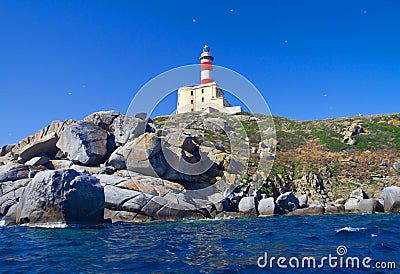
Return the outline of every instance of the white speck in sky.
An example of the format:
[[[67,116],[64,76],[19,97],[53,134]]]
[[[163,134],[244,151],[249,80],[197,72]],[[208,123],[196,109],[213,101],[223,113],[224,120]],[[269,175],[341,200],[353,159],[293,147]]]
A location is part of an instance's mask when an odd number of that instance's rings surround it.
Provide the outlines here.
[[[363,10],[363,14],[367,14],[367,10]]]
[[[328,94],[325,94],[322,96],[327,97],[328,97]]]
[[[284,43],[287,44],[288,42],[288,40],[284,40]]]
[[[72,92],[68,92],[68,95],[72,95]]]
[[[230,9],[230,12],[233,12],[234,10],[235,9]]]
[[[196,19],[192,19],[192,22],[195,23],[196,23]]]
[[[86,88],[86,85],[82,85],[82,88]]]

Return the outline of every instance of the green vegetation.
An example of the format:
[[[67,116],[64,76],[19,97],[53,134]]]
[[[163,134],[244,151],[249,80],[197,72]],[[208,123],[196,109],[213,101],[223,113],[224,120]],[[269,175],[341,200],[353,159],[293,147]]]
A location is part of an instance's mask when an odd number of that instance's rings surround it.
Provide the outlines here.
[[[308,121],[298,121],[276,116],[273,118],[275,125],[277,138],[281,149],[291,149],[300,147],[305,145],[312,141],[318,141],[321,147],[329,151],[337,152],[347,150],[369,150],[387,148],[394,148],[400,152],[400,123],[400,114],[393,114],[391,115],[383,115],[363,117],[350,117],[335,119]],[[261,139],[258,121],[241,121],[244,130],[237,129],[238,134],[245,134],[249,139],[250,146],[257,146]],[[353,146],[343,143],[343,137],[342,132],[354,122],[362,126],[367,133],[351,137],[357,142]],[[227,137],[217,133],[205,132],[205,140],[210,141],[217,140],[222,143],[229,141]],[[170,116],[160,116],[153,119],[154,123],[160,125],[165,125]],[[267,121],[265,117],[261,115],[253,115],[243,112],[235,115],[246,115]]]
[[[261,140],[259,129],[258,125],[256,121],[243,121],[241,122],[246,133],[246,135],[249,139],[249,142],[250,146],[258,146],[258,144]]]
[[[335,163],[331,165],[331,170],[334,176],[339,176],[341,169],[341,165],[339,163]]]
[[[162,125],[163,124],[169,119],[170,119],[170,116],[158,116],[154,118],[153,121],[156,124]]]
[[[303,165],[300,160],[297,160],[294,165],[294,179],[299,179],[304,175],[303,172],[303,167],[304,169]]]
[[[394,148],[400,152],[400,125],[395,124],[400,120],[400,114],[394,114],[392,115],[383,115],[363,117],[353,117],[314,121],[298,121],[280,117],[274,117],[277,137],[282,149],[289,149],[299,147],[306,144],[310,141],[314,140],[318,140],[321,146],[330,151],[340,151],[352,149],[359,150],[367,150],[387,148]],[[354,122],[362,126],[367,133],[351,137],[356,140],[356,144],[352,146],[342,143],[343,137],[341,133]],[[390,121],[394,121],[394,124],[390,124]]]

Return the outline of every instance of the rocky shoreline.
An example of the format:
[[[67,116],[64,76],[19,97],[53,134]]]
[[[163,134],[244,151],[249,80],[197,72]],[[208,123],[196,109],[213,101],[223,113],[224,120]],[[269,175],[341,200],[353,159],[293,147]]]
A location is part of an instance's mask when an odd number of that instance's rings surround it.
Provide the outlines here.
[[[210,133],[220,132],[221,136],[235,130],[223,121],[210,117],[197,118],[191,128],[185,130],[183,138],[175,138],[175,125],[161,129],[160,124],[141,114],[131,117],[112,111],[102,111],[90,115],[81,121],[55,121],[50,125],[16,144],[3,146],[0,150],[0,223],[4,225],[31,225],[55,222],[69,224],[95,225],[111,222],[139,222],[155,220],[178,220],[191,218],[242,217],[272,216],[277,214],[290,216],[327,214],[400,212],[400,186],[384,187],[379,197],[369,198],[362,188],[351,189],[345,197],[319,199],[324,187],[312,173],[303,178],[308,182],[318,182],[302,189],[286,187],[274,188],[270,177],[262,173],[244,174],[239,171],[247,165],[231,155],[231,151],[223,142],[210,138]],[[251,147],[249,153],[256,159],[264,156],[268,159],[273,159],[279,143],[271,138],[258,141],[258,148]],[[181,164],[183,160],[190,163],[195,163],[204,158],[209,162],[209,168],[200,174],[187,174],[173,168],[171,161]],[[259,119],[248,115],[241,116],[243,123]],[[282,181],[282,174],[273,170],[271,174]],[[357,133],[362,131],[357,126]]]

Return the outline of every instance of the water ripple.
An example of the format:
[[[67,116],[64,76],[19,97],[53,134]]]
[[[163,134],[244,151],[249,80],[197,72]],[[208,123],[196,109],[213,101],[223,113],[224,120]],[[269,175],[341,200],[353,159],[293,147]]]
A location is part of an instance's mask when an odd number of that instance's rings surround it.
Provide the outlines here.
[[[51,229],[20,227],[0,228],[0,272],[71,272],[106,273],[110,272],[167,273],[243,273],[266,272],[257,267],[257,259],[266,252],[272,256],[314,256],[318,257],[336,254],[336,248],[340,245],[345,245],[352,256],[369,256],[375,259],[392,259],[399,262],[400,239],[398,239],[400,223],[398,214],[385,214],[383,215],[351,215],[300,217],[289,218],[281,217],[203,221],[161,222],[142,224],[116,224],[96,229],[75,227],[63,229]],[[348,270],[336,269],[335,273],[348,273]],[[325,269],[325,273],[334,273],[329,269]],[[303,273],[293,269],[292,273]]]

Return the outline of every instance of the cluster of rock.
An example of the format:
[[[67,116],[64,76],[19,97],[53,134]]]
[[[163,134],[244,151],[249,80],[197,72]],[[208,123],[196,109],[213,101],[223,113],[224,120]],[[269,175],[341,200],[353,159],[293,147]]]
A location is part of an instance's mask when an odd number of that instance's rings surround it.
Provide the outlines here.
[[[368,197],[362,189],[357,189],[352,191],[348,199],[339,199],[325,206],[320,204],[309,204],[308,195],[304,194],[297,197],[291,191],[281,194],[276,200],[272,197],[260,196],[255,196],[243,197],[240,201],[238,207],[241,216],[251,216],[249,217],[262,216],[282,215],[295,216],[333,214],[356,213],[369,213],[400,212],[400,187],[392,186],[384,189],[381,194],[380,199],[373,199]]]
[[[235,162],[230,154],[225,152],[223,148],[186,133],[182,138],[175,138],[173,127],[168,130],[160,130],[143,114],[131,117],[113,111],[102,111],[90,115],[81,121],[57,121],[17,144],[2,147],[0,159],[0,218],[8,224],[33,224],[47,222],[90,224],[102,223],[107,219],[114,221],[135,221],[161,219],[166,221],[192,217],[199,218],[206,218],[214,216],[225,207],[214,202],[224,200],[223,194],[227,187],[233,184],[242,177],[234,172],[241,166],[241,162]],[[180,163],[184,160],[188,162],[206,161],[210,168],[200,174],[188,175],[171,166],[165,157],[167,153],[170,157],[170,161]],[[191,195],[189,190],[201,189],[209,186],[213,186],[200,194]],[[217,121],[204,121],[214,125]],[[223,131],[227,130],[226,126],[222,123]],[[225,180],[224,184],[213,184]]]
[[[361,124],[363,121],[354,121],[353,123],[342,131],[343,139],[343,143],[350,145],[356,145],[357,143],[357,141],[352,137],[357,136],[362,134],[366,134],[368,133],[363,127]]]
[[[260,193],[256,188],[243,190],[237,187],[239,182],[243,181],[243,171],[247,164],[242,161],[250,151],[236,150],[232,153],[225,151],[224,147],[201,138],[200,132],[205,130],[227,134],[249,141],[233,127],[234,123],[210,117],[198,117],[192,120],[190,129],[183,120],[161,129],[142,113],[132,118],[114,111],[103,111],[92,114],[80,121],[55,121],[45,128],[16,144],[0,147],[0,222],[7,225],[18,224],[32,225],[46,223],[97,225],[105,222],[161,220],[174,220],[186,218],[208,218],[228,216],[268,216],[277,214],[300,215],[353,212],[387,212],[400,210],[400,187],[390,187],[383,190],[380,201],[370,199],[361,191],[352,192],[348,200],[331,201],[320,179],[310,174],[298,180],[297,192],[288,191],[284,188],[267,196]],[[272,138],[266,138],[253,153],[272,162],[278,143]],[[201,173],[187,173],[180,171],[191,167],[184,164],[204,162],[208,169]],[[262,172],[252,177],[253,182],[265,183],[268,175]],[[355,127],[357,134],[363,130]],[[233,150],[241,146],[233,144]],[[307,191],[315,188],[315,192]]]

